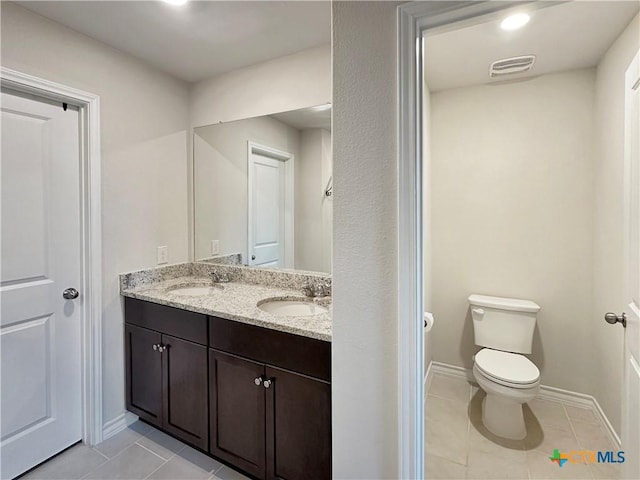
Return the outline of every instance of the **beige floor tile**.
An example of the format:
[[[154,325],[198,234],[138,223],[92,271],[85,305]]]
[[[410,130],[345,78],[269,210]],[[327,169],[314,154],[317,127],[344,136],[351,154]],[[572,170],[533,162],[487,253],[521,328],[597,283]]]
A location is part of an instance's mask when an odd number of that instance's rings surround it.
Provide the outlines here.
[[[133,444],[118,455],[108,461],[85,477],[87,479],[106,480],[119,479],[136,480],[145,478],[161,466],[165,461],[161,458],[153,453],[136,444]]]
[[[471,444],[468,456],[468,462],[467,479],[488,479],[492,480],[505,479],[528,479],[528,465],[526,453],[520,450],[512,450],[501,448],[502,451],[495,453],[489,453],[482,451],[473,449]]]
[[[147,435],[138,439],[136,443],[150,450],[166,460],[170,459],[174,454],[181,451],[185,446],[185,444],[174,438],[156,429],[152,429]]]
[[[436,455],[428,455],[427,453],[425,460],[425,464],[426,480],[462,480],[466,479],[467,468],[463,465],[454,462],[448,459],[440,457]]]
[[[80,479],[94,469],[108,460],[105,456],[94,450],[82,444],[78,444],[68,449],[22,477],[22,479],[29,480],[39,479],[54,480],[71,480]]]
[[[187,446],[177,453],[175,458],[180,457],[200,468],[209,472],[214,472],[220,469],[223,465],[223,464],[199,451],[191,447]]]
[[[591,479],[591,473],[587,465],[583,464],[574,464],[567,462],[561,467],[556,463],[550,460],[550,454],[535,450],[527,452],[527,457],[529,468],[530,478],[533,480],[544,480],[567,479],[576,480]]]
[[[582,449],[591,451],[606,450],[611,450],[614,448],[608,436],[600,425],[576,421],[572,421],[571,424],[574,430],[578,442]]]
[[[561,428],[569,430],[571,428],[568,417],[562,404],[543,400],[536,398],[527,404],[540,424],[540,425],[545,426],[549,425],[557,428]]]
[[[594,479],[601,480],[619,480],[623,478],[623,472],[622,465],[618,464],[599,463],[595,464],[588,464]]]
[[[535,450],[552,455],[554,449],[567,452],[574,450],[579,450],[580,446],[573,432],[564,429],[551,426],[544,426],[542,429],[542,433],[541,438],[534,438],[528,437],[525,441],[525,449],[530,450],[536,449]]]
[[[221,480],[249,480],[249,478],[242,474],[226,466],[224,466],[213,475],[210,479]]]
[[[599,420],[592,409],[586,408],[577,407],[569,405],[565,405],[565,409],[569,417],[570,421],[575,420],[587,423],[596,424],[600,424]]]
[[[453,461],[460,464],[466,465],[467,458],[467,450],[468,430],[466,426],[450,425],[448,423],[430,420],[426,420],[425,424],[426,452],[427,455],[436,455]]]
[[[141,423],[140,425],[136,424],[125,429],[96,446],[97,450],[108,457],[112,458],[120,453],[135,442],[137,440],[143,436],[136,430],[139,430],[141,425],[146,425]]]
[[[428,394],[459,401],[468,402],[470,398],[471,389],[471,385],[464,379],[446,375],[434,374],[430,386]]]
[[[509,455],[512,451],[519,459],[524,453],[524,446],[522,441],[517,441],[505,439],[497,437],[489,432],[481,425],[472,424],[469,433],[469,437],[468,446],[469,452],[474,451],[483,454],[496,456],[503,455]]]
[[[447,422],[458,425],[463,426],[468,423],[468,401],[464,402],[462,401],[429,395],[427,397],[425,413],[427,419],[442,422]]]
[[[205,470],[177,455],[176,455],[149,476],[148,479],[161,480],[207,480],[211,475],[211,471]]]
[[[129,425],[129,427],[128,428],[142,435],[145,435],[156,428],[149,424],[139,420]]]

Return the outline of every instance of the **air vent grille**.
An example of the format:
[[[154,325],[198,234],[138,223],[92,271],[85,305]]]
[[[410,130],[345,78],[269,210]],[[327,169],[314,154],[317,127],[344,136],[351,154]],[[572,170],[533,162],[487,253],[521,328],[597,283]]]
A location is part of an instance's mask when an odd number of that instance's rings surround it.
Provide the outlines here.
[[[491,78],[525,72],[531,70],[536,59],[535,55],[527,55],[523,56],[513,57],[499,60],[492,63],[490,67],[490,76]]]

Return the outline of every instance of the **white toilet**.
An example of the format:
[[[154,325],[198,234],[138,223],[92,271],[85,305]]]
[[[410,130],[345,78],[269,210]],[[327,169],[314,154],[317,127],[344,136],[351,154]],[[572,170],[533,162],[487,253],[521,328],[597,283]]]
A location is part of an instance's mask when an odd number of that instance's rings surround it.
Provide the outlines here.
[[[474,329],[475,345],[485,347],[474,356],[473,373],[478,384],[487,393],[482,406],[482,422],[488,430],[499,437],[517,440],[523,439],[526,435],[522,404],[531,400],[538,394],[540,383],[540,373],[535,364],[522,354],[530,354],[537,313],[541,307],[532,301],[479,295],[469,295],[468,299],[471,309]]]

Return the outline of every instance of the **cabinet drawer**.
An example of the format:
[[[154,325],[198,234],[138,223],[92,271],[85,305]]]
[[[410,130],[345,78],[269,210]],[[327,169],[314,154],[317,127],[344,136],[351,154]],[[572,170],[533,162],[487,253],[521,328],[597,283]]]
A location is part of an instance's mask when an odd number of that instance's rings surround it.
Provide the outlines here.
[[[125,322],[143,327],[167,334],[203,345],[207,345],[207,317],[204,315],[153,303],[125,297]]]
[[[306,337],[255,326],[216,317],[209,317],[209,347],[264,363],[307,375],[330,382],[331,377],[331,343]]]

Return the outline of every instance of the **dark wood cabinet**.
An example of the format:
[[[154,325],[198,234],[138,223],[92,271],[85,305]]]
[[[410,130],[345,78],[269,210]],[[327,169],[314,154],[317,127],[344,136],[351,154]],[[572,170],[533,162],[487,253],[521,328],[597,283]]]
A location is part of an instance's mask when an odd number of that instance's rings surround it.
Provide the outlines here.
[[[207,347],[166,335],[162,335],[162,342],[164,350],[161,355],[163,360],[163,382],[162,386],[163,408],[163,427],[172,434],[204,450],[208,449],[208,403],[207,374],[208,368]]]
[[[290,480],[299,479],[331,479],[331,388],[329,383],[324,381],[272,367],[266,367],[266,377],[271,383],[266,392],[266,441],[267,463],[266,476],[267,480],[278,479]]]
[[[127,408],[144,420],[157,426],[162,426],[162,360],[158,351],[152,347],[161,343],[161,334],[147,329],[127,324],[125,328],[126,374],[126,400]]]
[[[245,359],[210,349],[210,386],[211,442],[210,452],[214,455],[238,466],[255,477],[264,478],[265,464],[265,389],[262,383],[264,376],[264,365]]]
[[[331,479],[331,397],[330,372],[330,343],[217,318],[209,317],[210,345],[216,348],[210,350],[210,379],[211,453],[238,466],[258,479]]]
[[[331,343],[214,317],[207,316],[126,297],[125,303],[126,399],[127,408],[144,420],[260,480],[331,479]]]
[[[144,420],[203,450],[208,450],[208,368],[207,347],[189,340],[150,329],[145,327],[159,325],[172,333],[193,339],[206,339],[206,316],[181,318],[181,310],[155,305],[149,309],[140,301],[128,299],[125,303],[126,373],[126,408]],[[194,319],[202,320],[204,328],[200,337],[193,334]],[[160,320],[157,324],[152,323],[154,316]]]

